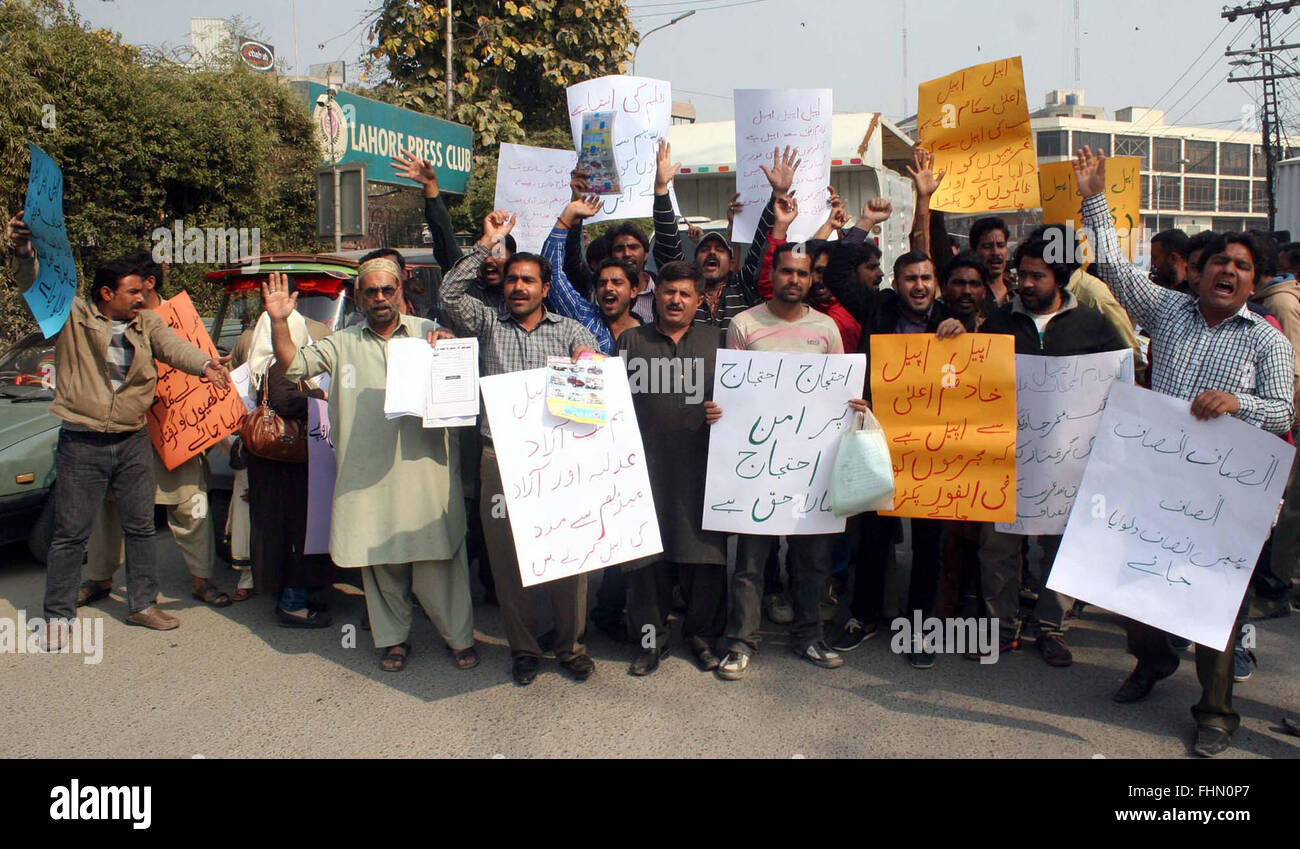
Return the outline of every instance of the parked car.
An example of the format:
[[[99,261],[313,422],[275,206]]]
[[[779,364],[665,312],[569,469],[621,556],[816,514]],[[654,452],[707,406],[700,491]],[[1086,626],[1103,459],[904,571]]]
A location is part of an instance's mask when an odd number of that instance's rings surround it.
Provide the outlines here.
[[[0,545],[26,540],[34,556],[43,562],[53,528],[49,495],[55,483],[55,458],[60,420],[48,413],[54,386],[54,342],[34,331],[0,355]],[[207,274],[206,281],[225,290],[216,315],[203,320],[218,349],[227,354],[260,312],[260,285],[273,270],[288,274],[291,288],[299,292],[299,311],[331,328],[343,326],[354,309],[346,285],[355,276],[357,263],[347,258],[304,254],[259,256],[256,267],[249,261]],[[228,454],[222,449],[209,450],[212,489],[229,491],[234,484]],[[213,512],[214,520],[224,526],[224,513]]]

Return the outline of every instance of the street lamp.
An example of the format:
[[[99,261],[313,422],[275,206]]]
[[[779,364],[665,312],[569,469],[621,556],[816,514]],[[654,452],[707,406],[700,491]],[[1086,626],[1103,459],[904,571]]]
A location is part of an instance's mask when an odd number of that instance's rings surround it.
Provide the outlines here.
[[[638,45],[634,48],[632,64],[632,75],[635,76],[636,60],[637,52],[639,48],[651,34],[671,26],[692,15],[694,15],[696,10],[691,10],[671,20],[667,23],[653,29],[649,31],[642,36]]]

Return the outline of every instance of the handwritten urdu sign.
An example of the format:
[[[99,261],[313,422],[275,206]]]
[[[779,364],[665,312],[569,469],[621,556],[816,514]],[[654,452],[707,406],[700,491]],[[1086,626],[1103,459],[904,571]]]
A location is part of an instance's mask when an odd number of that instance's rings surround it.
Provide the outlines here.
[[[63,210],[63,178],[60,168],[51,157],[38,147],[29,143],[31,165],[23,219],[31,233],[31,241],[38,259],[38,273],[34,283],[23,295],[45,338],[51,338],[59,332],[69,316],[77,285],[77,273],[67,236]]]
[[[1097,434],[1097,430],[1110,388],[1116,382],[1132,384],[1134,379],[1133,350],[1120,351],[1065,357],[1016,355],[1016,395],[1018,411],[1016,463],[1017,473],[1016,522],[996,524],[998,532],[1031,535],[1062,535]]]
[[[719,350],[717,354],[713,399],[723,411],[723,417],[711,427],[703,522],[706,530],[768,535],[799,535],[843,532],[846,520],[833,516],[829,502],[830,477],[842,434],[854,425],[854,414],[847,401],[862,396],[866,362],[863,354],[825,355]]]
[[[557,218],[571,198],[570,175],[576,164],[576,152],[502,143],[499,152],[494,208],[516,214],[516,222],[512,232],[520,251],[539,253]]]
[[[1295,449],[1278,437],[1227,416],[1204,422],[1193,419],[1188,401],[1117,383],[1112,387],[1096,442],[1047,585],[1055,590],[1221,651],[1228,645],[1242,599],[1286,484]]]
[[[665,81],[639,77],[610,75],[576,84],[566,89],[567,105],[575,148],[581,148],[583,115],[587,113],[614,111],[614,151],[621,189],[621,194],[602,197],[601,211],[589,219],[587,223],[630,218],[652,217],[657,148],[660,139],[667,139],[671,118],[671,85]]]
[[[771,194],[771,188],[761,166],[771,167],[774,148],[783,151],[787,146],[798,150],[800,162],[792,187],[800,208],[799,214],[789,228],[788,239],[796,242],[810,238],[827,218],[829,211],[826,188],[830,185],[832,94],[830,89],[795,90],[781,89],[737,89],[735,95],[736,189],[743,207],[734,222],[734,239],[740,242],[752,242],[762,212]]]
[[[967,334],[943,341],[928,333],[872,335],[871,340],[871,374],[872,408],[889,442],[896,480],[895,510],[887,515],[976,521],[1013,521],[1016,516],[1016,427],[1017,419],[1014,344],[1011,335]]]
[[[1140,208],[1141,202],[1140,157],[1112,157],[1107,159],[1106,169],[1108,181],[1105,194],[1113,222],[1117,230],[1121,247],[1132,260],[1141,226]],[[1077,230],[1082,226],[1081,213],[1082,198],[1078,193],[1072,161],[1043,163],[1039,167],[1039,182],[1044,224],[1070,224]]]
[[[1031,129],[1020,56],[970,67],[920,85],[918,96],[918,136],[921,144],[935,156],[934,171],[947,170],[947,175],[930,202],[933,209],[963,213],[1012,210],[1039,207],[1040,201],[1036,170],[1037,156]]]
[[[544,368],[480,378],[480,391],[491,427],[523,586],[532,586],[663,552],[640,433],[622,359],[613,356],[603,361],[604,393],[610,423],[600,426],[554,418],[546,409],[546,384],[551,370]]]
[[[160,362],[156,362],[158,376],[155,392],[155,400],[146,417],[151,441],[166,468],[171,470],[235,432],[246,412],[244,403],[233,383],[223,390],[206,380],[180,371]],[[186,292],[182,292],[161,304],[156,312],[178,336],[192,343],[212,357],[220,356]]]

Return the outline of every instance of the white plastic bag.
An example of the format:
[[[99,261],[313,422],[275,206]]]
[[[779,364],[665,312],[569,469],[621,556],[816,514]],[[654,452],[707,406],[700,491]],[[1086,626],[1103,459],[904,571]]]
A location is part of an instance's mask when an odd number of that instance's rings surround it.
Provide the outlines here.
[[[882,428],[870,410],[858,416],[858,428],[842,435],[838,454],[832,470],[829,493],[832,510],[836,517],[846,517],[869,511],[892,510],[895,491],[895,484],[889,448]]]

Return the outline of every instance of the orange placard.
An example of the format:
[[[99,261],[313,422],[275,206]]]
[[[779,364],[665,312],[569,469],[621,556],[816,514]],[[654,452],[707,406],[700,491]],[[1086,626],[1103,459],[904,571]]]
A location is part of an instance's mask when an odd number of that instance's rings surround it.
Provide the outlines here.
[[[922,146],[934,154],[934,171],[946,170],[947,174],[930,202],[933,209],[962,213],[1012,210],[1039,207],[1039,188],[1036,169],[1037,157],[1032,134],[1020,56],[974,66],[921,84],[918,93],[918,137]]]
[[[1141,194],[1139,157],[1113,157],[1106,160],[1107,183],[1106,198],[1122,249],[1131,261],[1136,243],[1142,241],[1140,231],[1141,223],[1140,208]],[[1082,225],[1081,214],[1082,197],[1078,193],[1072,161],[1040,164],[1039,169],[1040,192],[1043,224],[1068,224],[1077,231]],[[1091,260],[1090,255],[1079,258]]]
[[[872,410],[882,426],[891,450],[896,487],[894,516],[1010,523],[1015,520],[1017,415],[1014,340],[1010,335],[967,334],[941,341],[934,334],[877,334],[871,337],[871,376]]]
[[[154,403],[147,414],[147,424],[152,443],[167,469],[171,470],[235,432],[246,410],[232,382],[224,391],[200,377],[189,375],[155,360],[158,375]],[[165,302],[155,311],[178,336],[194,344],[214,358],[219,354],[186,292],[182,292]]]

